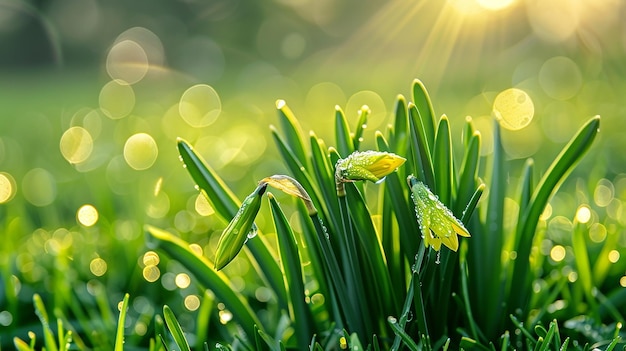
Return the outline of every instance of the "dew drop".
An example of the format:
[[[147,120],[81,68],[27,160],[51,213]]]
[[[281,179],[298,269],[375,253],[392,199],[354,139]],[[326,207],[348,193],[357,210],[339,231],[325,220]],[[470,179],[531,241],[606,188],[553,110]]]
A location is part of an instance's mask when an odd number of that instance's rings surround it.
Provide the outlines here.
[[[250,239],[251,239],[257,236],[258,232],[258,229],[256,225],[257,224],[253,224],[251,229],[247,234],[247,238]]]
[[[442,252],[438,251],[437,251],[435,263],[438,264],[440,264],[440,253]]]
[[[384,181],[386,177],[382,177],[382,178],[375,182],[375,184],[380,184]]]

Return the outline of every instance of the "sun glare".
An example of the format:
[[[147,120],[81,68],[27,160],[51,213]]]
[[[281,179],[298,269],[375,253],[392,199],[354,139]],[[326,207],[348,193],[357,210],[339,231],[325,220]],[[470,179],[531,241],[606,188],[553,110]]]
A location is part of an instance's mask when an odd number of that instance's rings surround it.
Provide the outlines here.
[[[516,0],[476,0],[476,3],[483,8],[488,10],[492,10],[494,11],[504,9],[512,5],[515,1]]]

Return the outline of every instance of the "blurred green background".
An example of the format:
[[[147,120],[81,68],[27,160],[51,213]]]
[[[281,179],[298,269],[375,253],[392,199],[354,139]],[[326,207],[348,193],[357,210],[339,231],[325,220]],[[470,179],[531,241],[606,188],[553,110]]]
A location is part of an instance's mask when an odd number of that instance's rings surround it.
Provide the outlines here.
[[[363,145],[373,147],[374,130],[386,128],[397,94],[408,95],[413,78],[422,79],[431,94],[436,113],[446,113],[457,138],[466,117],[470,115],[483,135],[483,155],[489,155],[495,96],[511,87],[523,90],[532,102],[533,114],[520,130],[503,130],[504,147],[511,162],[521,164],[531,156],[543,170],[584,121],[597,114],[602,116],[600,137],[551,203],[544,219],[550,241],[540,248],[556,267],[568,264],[567,233],[580,206],[591,209],[592,241],[603,242],[607,235],[619,235],[620,248],[610,259],[619,262],[626,246],[626,140],[623,129],[626,117],[626,3],[619,0],[435,0],[413,1],[252,0],[107,1],[85,0],[28,1],[0,0],[0,239],[0,325],[7,328],[0,345],[10,342],[6,335],[19,335],[36,328],[30,300],[37,291],[60,310],[76,315],[91,303],[101,316],[128,291],[133,302],[130,321],[135,325],[136,338],[146,334],[150,316],[166,302],[181,311],[194,312],[202,295],[181,266],[146,250],[142,227],[146,222],[176,232],[211,256],[224,223],[198,194],[178,159],[175,143],[177,136],[188,140],[242,197],[251,191],[259,179],[285,170],[276,157],[268,126],[275,122],[276,100],[285,99],[305,129],[331,139],[336,104],[355,122],[357,110],[366,103],[372,111]],[[234,278],[238,289],[256,296],[261,306],[267,301],[262,284]],[[245,276],[249,268],[243,260],[228,268],[230,277]],[[626,272],[615,272],[608,288],[626,287]],[[193,318],[181,314],[182,326],[192,330]],[[106,291],[103,304],[98,305],[101,292]],[[262,212],[257,224],[264,226]]]

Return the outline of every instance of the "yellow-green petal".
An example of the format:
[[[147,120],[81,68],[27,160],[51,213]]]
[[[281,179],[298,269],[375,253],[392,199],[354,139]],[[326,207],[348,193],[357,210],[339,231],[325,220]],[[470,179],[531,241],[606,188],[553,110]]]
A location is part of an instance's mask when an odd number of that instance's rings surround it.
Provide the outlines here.
[[[267,187],[267,183],[261,183],[244,201],[236,214],[222,233],[218,242],[215,259],[215,269],[220,270],[233,260],[243,247],[248,238],[256,234],[256,228],[254,221],[259,211],[261,204],[261,198]]]
[[[386,176],[394,171],[404,163],[406,159],[393,153],[373,151],[366,151],[362,152],[356,151],[344,159],[337,160],[336,169],[336,178],[338,182],[354,181],[361,180],[368,180],[374,182],[378,182]]]
[[[416,215],[419,223],[423,238],[425,247],[432,246],[434,250],[439,250],[442,244],[454,251],[457,251],[459,246],[458,235],[470,238],[470,234],[461,221],[457,219],[447,207],[430,191],[426,185],[419,181],[413,176],[409,176],[408,181],[411,188],[411,194],[415,207]]]

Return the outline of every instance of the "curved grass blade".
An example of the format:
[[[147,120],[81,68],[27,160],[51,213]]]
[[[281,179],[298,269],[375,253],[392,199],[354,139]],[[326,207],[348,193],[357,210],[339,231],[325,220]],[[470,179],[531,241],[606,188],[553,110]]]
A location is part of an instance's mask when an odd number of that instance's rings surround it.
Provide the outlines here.
[[[423,83],[419,79],[414,79],[412,89],[413,97],[413,101],[421,117],[422,124],[424,128],[425,134],[424,134],[427,144],[432,151],[434,145],[435,135],[435,114],[430,97]]]
[[[479,133],[474,133],[469,137],[465,147],[465,154],[461,165],[458,184],[457,197],[453,207],[454,208],[453,213],[458,216],[461,216],[463,208],[469,201],[472,196],[476,186],[480,157],[480,148],[481,138]]]
[[[354,150],[358,150],[360,144],[363,139],[362,137],[364,131],[367,126],[367,119],[371,112],[368,106],[363,105],[358,112],[359,119],[357,123],[356,129],[354,135],[352,139]]]
[[[232,313],[234,318],[241,326],[245,333],[249,336],[254,335],[254,325],[261,325],[258,318],[243,296],[232,289],[227,279],[223,274],[212,269],[210,264],[206,258],[197,255],[189,248],[189,244],[177,237],[163,230],[147,225],[145,228],[149,236],[148,242],[150,247],[156,249],[160,249],[179,262],[189,270],[204,287],[212,290],[216,296]]]
[[[289,309],[296,335],[298,348],[301,350],[306,350],[313,335],[315,333],[313,319],[308,305],[305,301],[305,290],[303,281],[302,268],[297,246],[292,229],[287,220],[278,203],[272,194],[268,192],[268,197],[270,202],[270,206],[278,240],[279,251],[285,279],[286,289],[290,297]]]
[[[344,157],[350,154],[355,150],[351,135],[349,126],[346,118],[344,113],[338,105],[335,108],[336,111],[335,116],[335,127],[337,148],[339,153]]]
[[[46,350],[53,351],[58,351],[54,335],[50,327],[48,315],[44,303],[39,294],[33,294],[33,302],[35,309],[36,314],[38,317],[42,326],[44,335],[44,342]]]
[[[306,166],[308,162],[304,148],[303,139],[299,124],[295,116],[284,100],[279,100],[276,102],[276,106],[278,113],[279,121],[282,127],[287,142],[286,144],[303,166]]]
[[[415,105],[410,102],[408,106],[409,114],[409,122],[411,141],[411,148],[414,160],[413,163],[416,169],[414,170],[419,179],[429,186],[434,188],[435,184],[433,170],[433,165],[431,151],[433,147],[429,145],[426,134],[432,133],[434,139],[434,126],[428,127],[433,129],[427,131],[420,113]]]
[[[127,292],[124,296],[117,325],[116,337],[114,351],[123,351],[124,347],[124,330],[126,314],[128,309],[129,295]]]
[[[551,196],[562,182],[566,176],[589,148],[598,133],[600,121],[600,116],[595,116],[586,123],[563,149],[553,162],[537,185],[530,201],[530,205],[518,225],[517,232],[521,236],[518,251],[518,258],[515,263],[512,279],[516,282],[527,282],[529,266],[529,261],[525,258],[529,256],[538,220]],[[512,288],[510,312],[524,305],[528,299],[530,291],[526,289],[518,289]]]
[[[450,208],[454,197],[453,190],[455,175],[454,177],[452,148],[449,123],[448,119],[445,115],[441,117],[436,133],[433,151],[433,165],[435,180],[435,192],[438,196],[441,202]]]
[[[238,211],[240,202],[229,188],[210,166],[209,167],[187,142],[179,138],[177,144],[180,156],[187,170],[196,184],[204,193],[214,209],[222,217],[228,219],[233,218]],[[265,278],[276,294],[279,302],[282,306],[286,308],[286,302],[287,298],[282,281],[282,275],[273,255],[268,248],[269,247],[263,235],[257,235],[254,240],[249,240],[246,245],[256,262],[253,262],[257,271]]]
[[[389,146],[391,151],[399,155],[406,155],[408,152],[409,135],[408,112],[406,100],[403,95],[398,95],[397,97],[395,106],[393,136],[389,138]]]
[[[181,327],[174,314],[171,310],[168,305],[163,305],[163,314],[165,322],[174,340],[180,351],[191,351],[187,340]]]
[[[393,317],[389,317],[387,320],[393,331],[396,335],[400,337],[402,341],[407,348],[412,351],[419,351],[420,349],[417,344],[406,332],[398,323],[397,319]],[[390,350],[398,350],[393,348]]]

